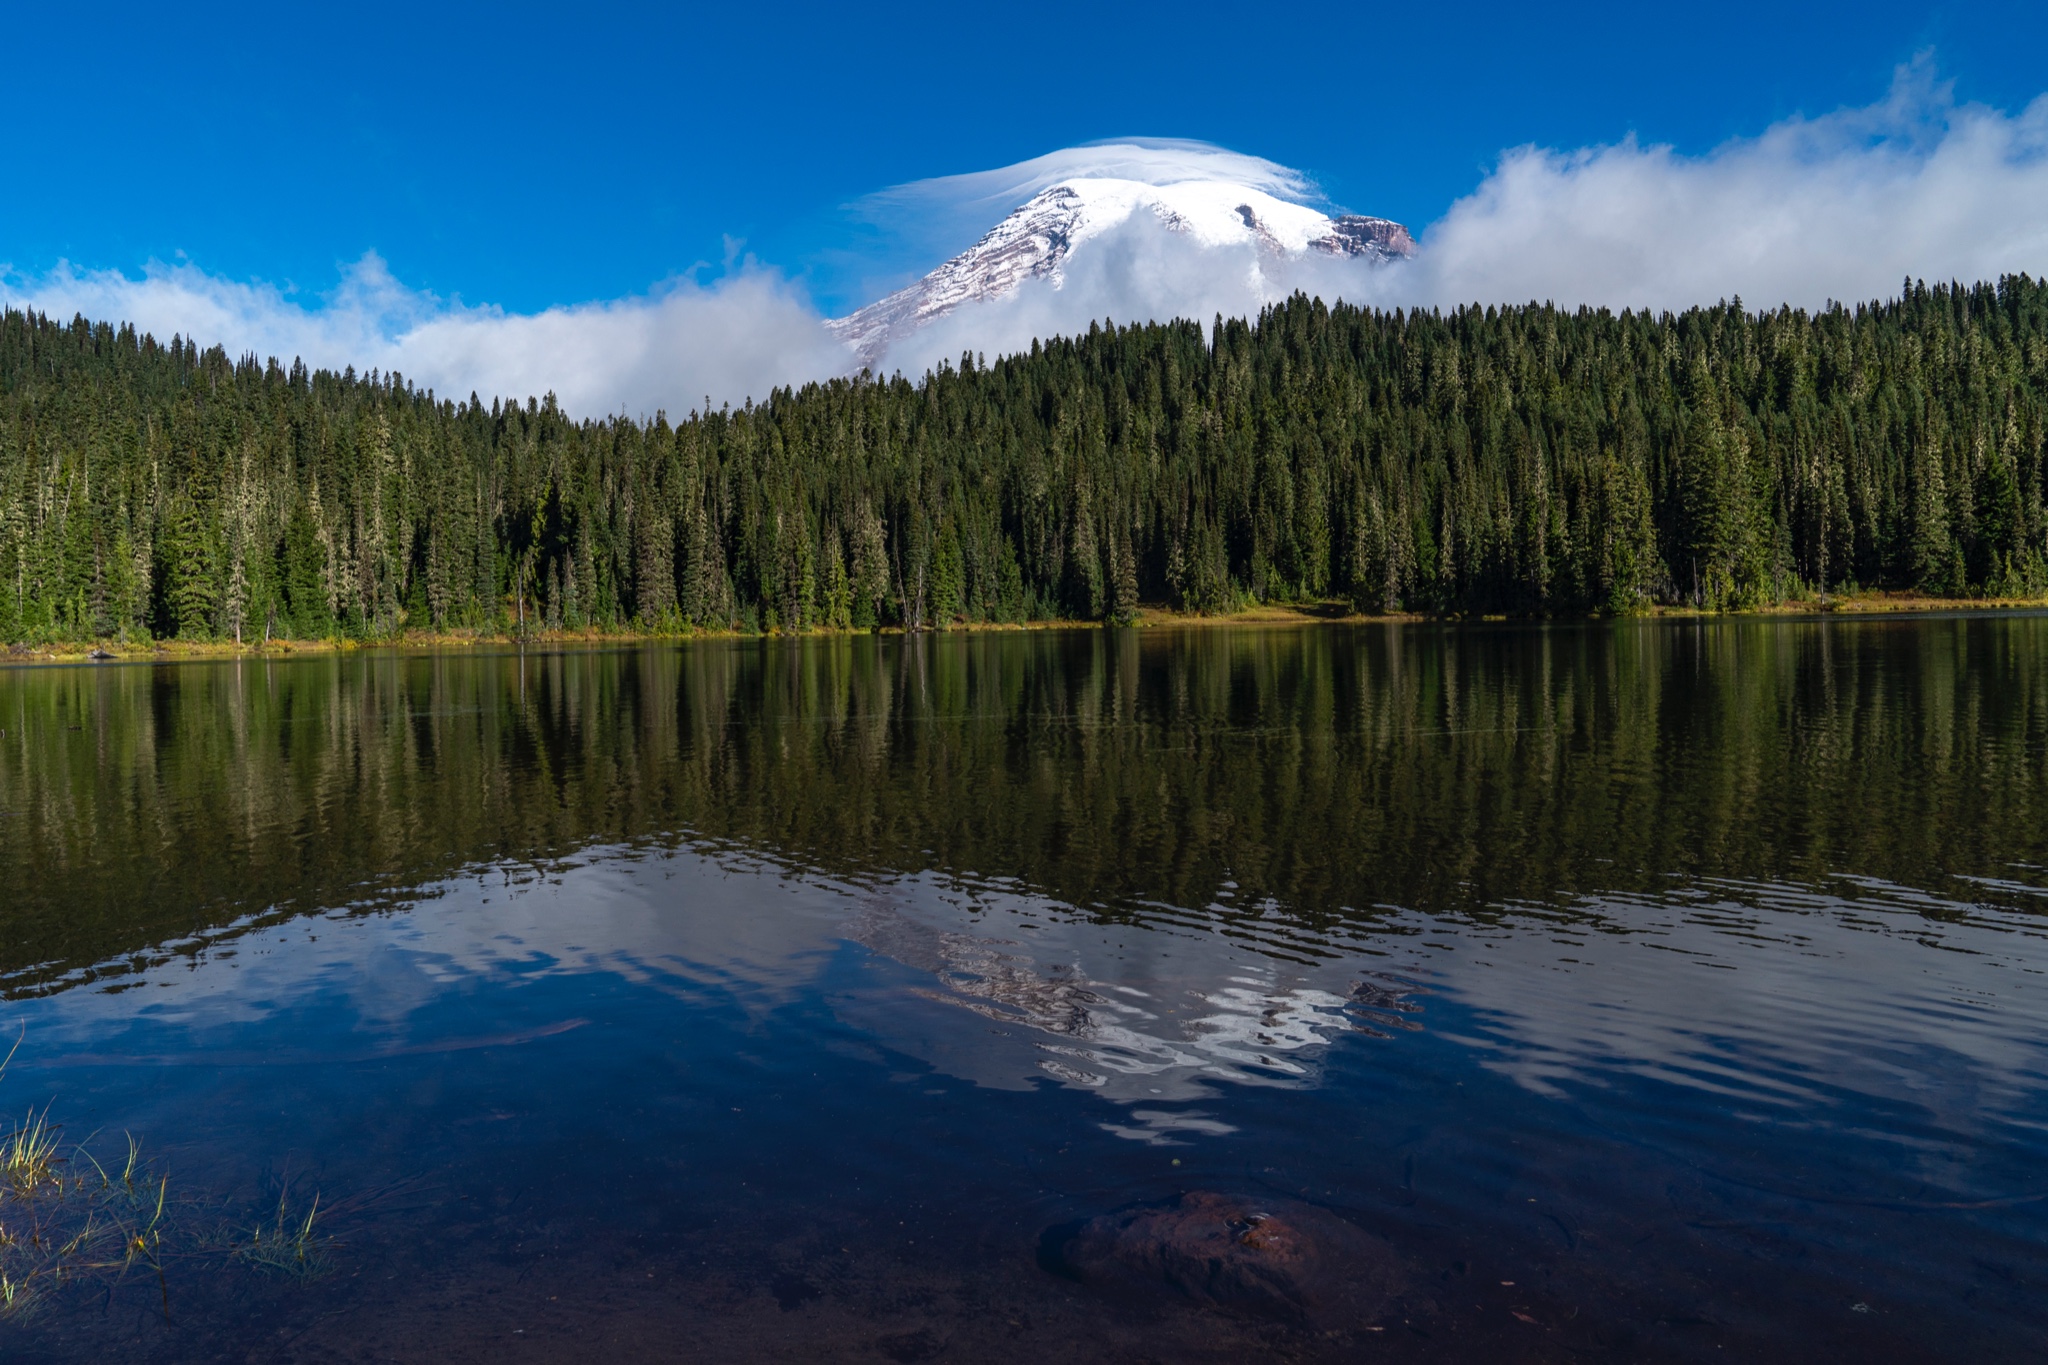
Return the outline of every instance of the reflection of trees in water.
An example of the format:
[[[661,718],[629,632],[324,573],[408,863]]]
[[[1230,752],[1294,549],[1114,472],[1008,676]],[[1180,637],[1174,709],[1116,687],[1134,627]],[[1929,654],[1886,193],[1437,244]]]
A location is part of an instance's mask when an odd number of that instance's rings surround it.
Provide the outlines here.
[[[1574,892],[1660,888],[1669,874],[1800,878],[1842,870],[1920,886],[1954,873],[2006,878],[2045,858],[2041,799],[2048,784],[2048,621],[2015,617],[1871,622],[1746,620],[1604,625],[1171,630],[737,643],[546,655],[385,655],[0,672],[0,865],[12,902],[0,920],[0,960],[20,990],[158,944],[200,946],[238,919],[397,897],[476,860],[553,858],[593,842],[672,837],[734,842],[844,874],[930,868],[1022,883],[1105,915],[1198,919],[1278,951],[1313,952],[1320,934],[1394,906],[1480,916],[1507,899],[1560,903]]]

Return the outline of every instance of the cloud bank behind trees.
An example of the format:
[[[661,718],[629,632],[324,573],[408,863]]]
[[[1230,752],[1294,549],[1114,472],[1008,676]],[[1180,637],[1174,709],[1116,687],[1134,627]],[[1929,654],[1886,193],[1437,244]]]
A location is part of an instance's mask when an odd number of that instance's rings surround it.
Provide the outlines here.
[[[551,391],[577,415],[679,413],[711,400],[736,400],[844,370],[848,360],[804,295],[778,273],[744,261],[707,285],[679,278],[640,296],[518,314],[443,299],[405,287],[372,252],[344,269],[338,289],[310,303],[269,283],[226,280],[190,264],[152,264],[136,279],[117,271],[80,271],[67,265],[35,280],[0,276],[0,302],[57,316],[128,322],[163,339],[178,333],[240,354],[301,359],[318,368],[394,371],[446,397],[537,396]]]
[[[1982,106],[1958,106],[1922,65],[1902,71],[1882,103],[1809,120],[1793,119],[1694,159],[1633,142],[1567,153],[1528,147],[1509,152],[1482,185],[1430,229],[1407,278],[1384,281],[1374,301],[1430,303],[1544,301],[1674,309],[1740,295],[1752,307],[1864,300],[1895,294],[1902,279],[1985,281],[2007,273],[2048,271],[2048,94],[2014,117]]]
[[[1389,308],[1531,301],[1669,310],[1739,296],[1752,307],[1888,297],[1905,277],[1975,280],[2011,273],[2048,274],[2048,94],[2017,114],[1957,103],[1924,62],[1901,71],[1886,99],[1872,106],[1784,122],[1696,157],[1632,140],[1573,151],[1512,149],[1480,185],[1425,230],[1414,261],[1378,268],[1326,258],[1280,263],[1248,251],[1204,250],[1141,217],[1074,254],[1061,289],[1039,281],[1011,298],[963,309],[898,347],[886,364],[913,373],[968,350],[997,354],[1098,322],[1246,314],[1295,290]],[[226,280],[189,263],[152,264],[139,275],[64,265],[37,277],[0,270],[0,300],[57,316],[129,321],[150,332],[323,367],[394,370],[449,397],[555,394],[571,413],[644,415],[766,395],[772,387],[848,372],[855,362],[828,334],[798,280],[744,258],[711,279],[676,278],[635,297],[515,314],[409,289],[372,253],[346,268],[336,290],[311,301],[269,283]],[[1313,182],[1283,166],[1196,143],[1127,141],[1065,151],[1000,170],[928,181],[871,196],[857,210],[910,234],[988,225],[1043,184],[1084,173],[1166,181],[1196,177],[1244,180],[1289,198],[1314,200]]]

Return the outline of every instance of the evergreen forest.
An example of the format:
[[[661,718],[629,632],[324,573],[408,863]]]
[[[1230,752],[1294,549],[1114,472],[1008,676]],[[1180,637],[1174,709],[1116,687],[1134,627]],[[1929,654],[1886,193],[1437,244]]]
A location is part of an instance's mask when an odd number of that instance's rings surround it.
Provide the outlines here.
[[[104,323],[0,313],[0,639],[17,643],[122,639],[391,638],[404,631],[867,629],[1060,619],[1128,621],[1144,602],[1209,613],[1260,603],[1349,601],[1364,611],[1545,614],[1639,611],[1658,604],[1741,610],[1833,591],[1890,588],[1968,599],[2048,596],[2048,284],[2019,276],[1973,286],[1908,283],[1891,302],[1751,313],[1738,301],[1672,315],[1536,306],[1385,313],[1296,296],[1253,319],[1101,327],[990,363],[970,355],[921,378],[838,379],[684,417],[572,419],[550,398],[451,401],[394,374],[312,371]]]

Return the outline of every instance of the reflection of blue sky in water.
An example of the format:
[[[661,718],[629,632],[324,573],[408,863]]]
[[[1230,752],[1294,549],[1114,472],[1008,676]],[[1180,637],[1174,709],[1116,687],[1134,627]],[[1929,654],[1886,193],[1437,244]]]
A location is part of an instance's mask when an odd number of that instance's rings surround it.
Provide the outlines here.
[[[1973,1077],[1972,1113],[2022,1099],[2041,1078],[2048,1027],[2048,920],[2032,914],[1964,903],[1859,879],[1837,888],[1850,896],[1770,883],[1695,883],[1664,898],[1598,897],[1573,903],[1569,917],[1540,907],[1510,907],[1497,926],[1466,925],[1459,934],[1458,990],[1477,1007],[1487,1027],[1463,1040],[1484,1052],[1487,1065],[1544,1094],[1617,1068],[1767,1107],[1795,1106],[1818,1098],[1822,1086],[1871,1094],[1935,1093],[1914,1080],[1918,1059],[1945,1056],[1944,1070]]]
[[[1896,1304],[1928,1339],[2032,1340],[2026,1284],[2045,1261],[2038,1220],[2044,1104],[2041,928],[2026,911],[1975,908],[1869,883],[1822,892],[1776,884],[1683,884],[1663,898],[1590,898],[1440,919],[1392,911],[1373,933],[1323,941],[1321,958],[1242,939],[1262,923],[1182,911],[1149,923],[1105,922],[1023,889],[927,874],[847,881],[794,872],[749,853],[599,849],[541,871],[490,867],[438,885],[408,908],[311,916],[225,940],[201,954],[8,1005],[0,1026],[27,1025],[27,1044],[0,1097],[52,1106],[79,1131],[138,1132],[189,1190],[261,1199],[263,1173],[288,1167],[338,1198],[398,1189],[413,1205],[347,1226],[348,1256],[495,1257],[512,1236],[514,1280],[567,1254],[597,1283],[637,1237],[684,1225],[688,1264],[702,1270],[698,1238],[744,1260],[762,1285],[801,1237],[879,1274],[846,1300],[857,1316],[898,1291],[890,1258],[913,1252],[1048,1302],[1070,1290],[1032,1277],[1031,1249],[1045,1228],[1191,1189],[1279,1193],[1354,1214],[1434,1277],[1477,1256],[1520,1284],[1557,1275],[1559,1300],[1592,1315],[1684,1311],[1707,1281],[1770,1296],[1747,1341],[1775,1340],[1815,1297]],[[475,1319],[447,1320],[465,1338],[517,1289],[486,1277]],[[422,1294],[441,1303],[440,1269],[421,1268]]]
[[[1199,1100],[1214,1082],[1290,1087],[1316,1083],[1315,1054],[1361,1022],[1345,992],[1356,973],[1341,964],[1286,965],[1216,937],[1092,925],[1055,906],[1014,893],[976,891],[971,912],[951,885],[925,876],[861,888],[791,874],[752,859],[683,854],[599,854],[546,870],[490,869],[445,883],[398,912],[317,916],[219,940],[219,946],[110,981],[116,992],[85,984],[11,1009],[33,1029],[37,1053],[53,1061],[136,1060],[135,1054],[95,1054],[108,1025],[140,1021],[160,1043],[148,1060],[206,1062],[211,1044],[235,1037],[236,1060],[245,1056],[244,1030],[315,994],[348,1003],[327,1037],[284,1044],[273,1056],[304,1062],[445,1047],[451,1040],[421,1033],[427,1005],[478,990],[517,992],[550,975],[610,973],[692,1000],[707,987],[757,1016],[828,989],[834,1010],[874,1037],[981,1086],[1018,1090],[1054,1078],[1122,1103]],[[824,984],[826,970],[854,944],[870,966],[852,990]],[[1188,1118],[1187,1131],[1229,1131],[1228,1125]]]
[[[1811,1305],[1873,1304],[1872,1328],[1990,1360],[2040,1354],[2034,1289],[2048,1272],[2040,1159],[2048,1123],[2043,871],[2039,756],[2048,719],[2033,621],[2007,623],[1634,625],[1611,628],[1097,634],[591,654],[26,673],[10,695],[48,711],[47,741],[9,770],[23,838],[0,846],[16,899],[0,1036],[28,1027],[0,1101],[50,1110],[71,1135],[136,1133],[193,1196],[259,1204],[284,1165],[339,1202],[405,1184],[415,1202],[347,1226],[351,1270],[402,1255],[419,1303],[380,1339],[479,1339],[523,1281],[569,1257],[586,1287],[664,1238],[711,1319],[747,1295],[746,1336],[833,1304],[854,1341],[880,1304],[909,1302],[895,1269],[911,1254],[960,1308],[896,1322],[938,1336],[1082,1303],[1030,1259],[1046,1229],[1191,1190],[1277,1194],[1330,1208],[1387,1237],[1432,1286],[1462,1262],[1494,1281],[1559,1283],[1556,1321],[1578,1309],[1583,1355],[1619,1320],[1671,1322],[1633,1358],[1677,1357],[1706,1283],[1751,1314],[1716,1338],[1725,1355],[1855,1358]],[[1024,1358],[1082,1358],[1121,1312],[1103,1303]],[[365,1355],[389,1305],[339,1282],[296,1326],[348,1304]],[[221,1340],[258,1341],[239,1289],[223,1290]],[[826,1296],[788,1313],[768,1288],[794,1274]],[[47,1335],[89,1360],[84,1307]],[[114,739],[56,726],[75,707],[106,717]],[[697,1340],[702,1322],[648,1328],[645,1341]]]
[[[1538,1094],[1576,1099],[1628,1076],[1712,1095],[1749,1122],[1838,1128],[1884,1144],[2020,1138],[2043,1077],[2048,1011],[2041,919],[1862,881],[1824,892],[1775,884],[1692,884],[1660,899],[1608,897],[1560,907],[1508,906],[1490,923],[1393,916],[1374,937],[1326,945],[1322,961],[1259,950],[1184,915],[1164,926],[1098,923],[1010,886],[965,885],[929,874],[855,886],[792,873],[748,856],[602,851],[546,869],[489,869],[442,884],[408,911],[301,919],[141,973],[10,1006],[4,1018],[31,1030],[24,1063],[136,1059],[99,1053],[112,1024],[142,1023],[153,1062],[247,1060],[247,1029],[312,996],[347,1002],[316,1037],[269,1041],[268,1058],[280,1064],[484,1045],[426,1006],[480,990],[518,992],[544,977],[607,972],[673,994],[684,1009],[707,988],[756,1017],[821,995],[835,1016],[879,1044],[981,1087],[1018,1091],[1051,1082],[1091,1092],[1114,1107],[1101,1126],[1132,1139],[1187,1142],[1238,1130],[1248,1091],[1319,1086],[1329,1048],[1350,1035],[1392,1038],[1421,1027]],[[1867,1099],[1914,1106],[1939,1137],[1890,1136],[1858,1107]],[[1432,995],[1461,1006],[1460,1022],[1430,1019]]]

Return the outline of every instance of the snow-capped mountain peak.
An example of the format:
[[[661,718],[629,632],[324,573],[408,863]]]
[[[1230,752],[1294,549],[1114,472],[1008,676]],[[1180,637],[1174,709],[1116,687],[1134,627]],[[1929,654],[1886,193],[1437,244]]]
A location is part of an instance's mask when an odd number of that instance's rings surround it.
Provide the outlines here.
[[[877,365],[893,343],[966,304],[1004,298],[1036,278],[1060,288],[1073,250],[1146,211],[1163,227],[1211,248],[1252,246],[1260,253],[1293,258],[1315,252],[1379,262],[1413,254],[1414,242],[1404,226],[1388,220],[1351,215],[1332,216],[1245,185],[1208,179],[1162,184],[1104,177],[1069,178],[1039,192],[991,229],[981,240],[910,286],[826,325],[868,365]]]

